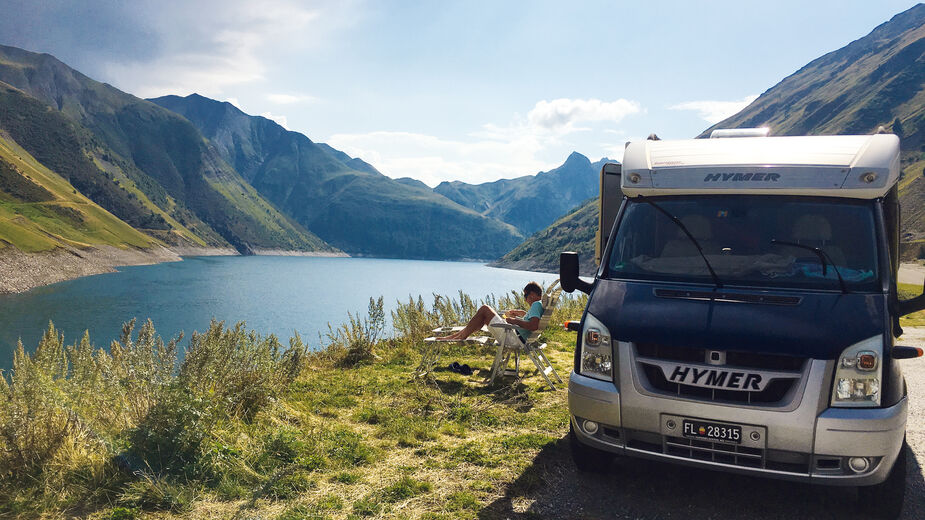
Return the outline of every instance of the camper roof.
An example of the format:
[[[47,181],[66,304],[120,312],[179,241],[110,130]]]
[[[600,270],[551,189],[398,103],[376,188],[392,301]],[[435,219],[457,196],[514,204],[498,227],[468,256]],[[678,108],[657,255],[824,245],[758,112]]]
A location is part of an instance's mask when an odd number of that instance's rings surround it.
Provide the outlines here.
[[[857,136],[753,137],[730,139],[699,139],[664,141],[643,141],[630,143],[625,150],[622,177],[622,191],[629,197],[637,196],[725,193],[833,196],[859,198],[875,198],[883,196],[899,179],[899,138],[891,134]]]

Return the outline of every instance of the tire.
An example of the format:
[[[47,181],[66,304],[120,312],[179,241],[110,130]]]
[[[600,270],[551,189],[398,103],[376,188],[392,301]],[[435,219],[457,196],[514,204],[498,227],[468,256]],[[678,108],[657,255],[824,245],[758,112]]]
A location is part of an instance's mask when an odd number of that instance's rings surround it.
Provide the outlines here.
[[[569,439],[572,458],[575,465],[580,472],[595,473],[603,473],[607,471],[615,457],[615,454],[589,446],[581,443],[574,431],[574,426],[570,424]]]
[[[895,519],[900,517],[904,501],[906,474],[907,446],[904,441],[900,452],[886,480],[880,484],[858,488],[858,499],[860,508],[873,517],[883,519]]]

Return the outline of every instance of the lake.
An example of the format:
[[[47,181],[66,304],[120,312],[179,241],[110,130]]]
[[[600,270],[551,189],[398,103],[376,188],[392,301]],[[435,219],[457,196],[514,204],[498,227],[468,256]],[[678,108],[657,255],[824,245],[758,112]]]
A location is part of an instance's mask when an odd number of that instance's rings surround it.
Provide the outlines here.
[[[38,288],[23,294],[0,295],[0,369],[10,369],[17,339],[21,338],[27,351],[34,350],[50,319],[71,345],[89,329],[91,342],[98,346],[106,346],[119,337],[123,323],[138,317],[137,331],[144,319],[152,318],[158,335],[167,340],[185,331],[184,345],[193,331],[204,331],[212,318],[225,321],[227,326],[244,320],[248,328],[263,334],[276,334],[285,345],[296,330],[309,345],[318,346],[320,333],[347,320],[347,312],[366,314],[370,297],[384,296],[389,331],[390,313],[398,301],[421,295],[428,306],[433,303],[432,293],[454,296],[460,289],[475,298],[521,289],[531,279],[545,285],[558,277],[552,274],[491,268],[479,263],[356,258],[332,258],[265,256],[229,257],[186,257],[184,261],[145,266],[123,267],[118,272],[87,277]]]

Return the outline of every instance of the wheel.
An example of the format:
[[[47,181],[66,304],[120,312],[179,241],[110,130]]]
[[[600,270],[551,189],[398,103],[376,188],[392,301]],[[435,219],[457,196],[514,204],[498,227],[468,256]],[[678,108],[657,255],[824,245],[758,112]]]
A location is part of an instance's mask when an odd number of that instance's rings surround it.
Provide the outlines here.
[[[578,470],[582,472],[602,473],[608,470],[612,461],[615,457],[615,454],[589,446],[581,443],[574,431],[574,426],[570,424],[569,439],[571,450],[572,458]]]
[[[907,448],[904,440],[902,448],[886,480],[880,484],[858,488],[858,499],[860,508],[875,518],[889,519],[895,519],[899,517],[903,507],[905,491]]]

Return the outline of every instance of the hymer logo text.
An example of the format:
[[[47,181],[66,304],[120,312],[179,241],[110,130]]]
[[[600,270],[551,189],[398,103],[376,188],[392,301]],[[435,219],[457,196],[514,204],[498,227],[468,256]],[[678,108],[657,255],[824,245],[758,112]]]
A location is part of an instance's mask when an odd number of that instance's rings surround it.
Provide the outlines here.
[[[733,182],[752,181],[777,182],[780,177],[780,174],[774,173],[713,173],[705,175],[704,182],[733,181]]]

